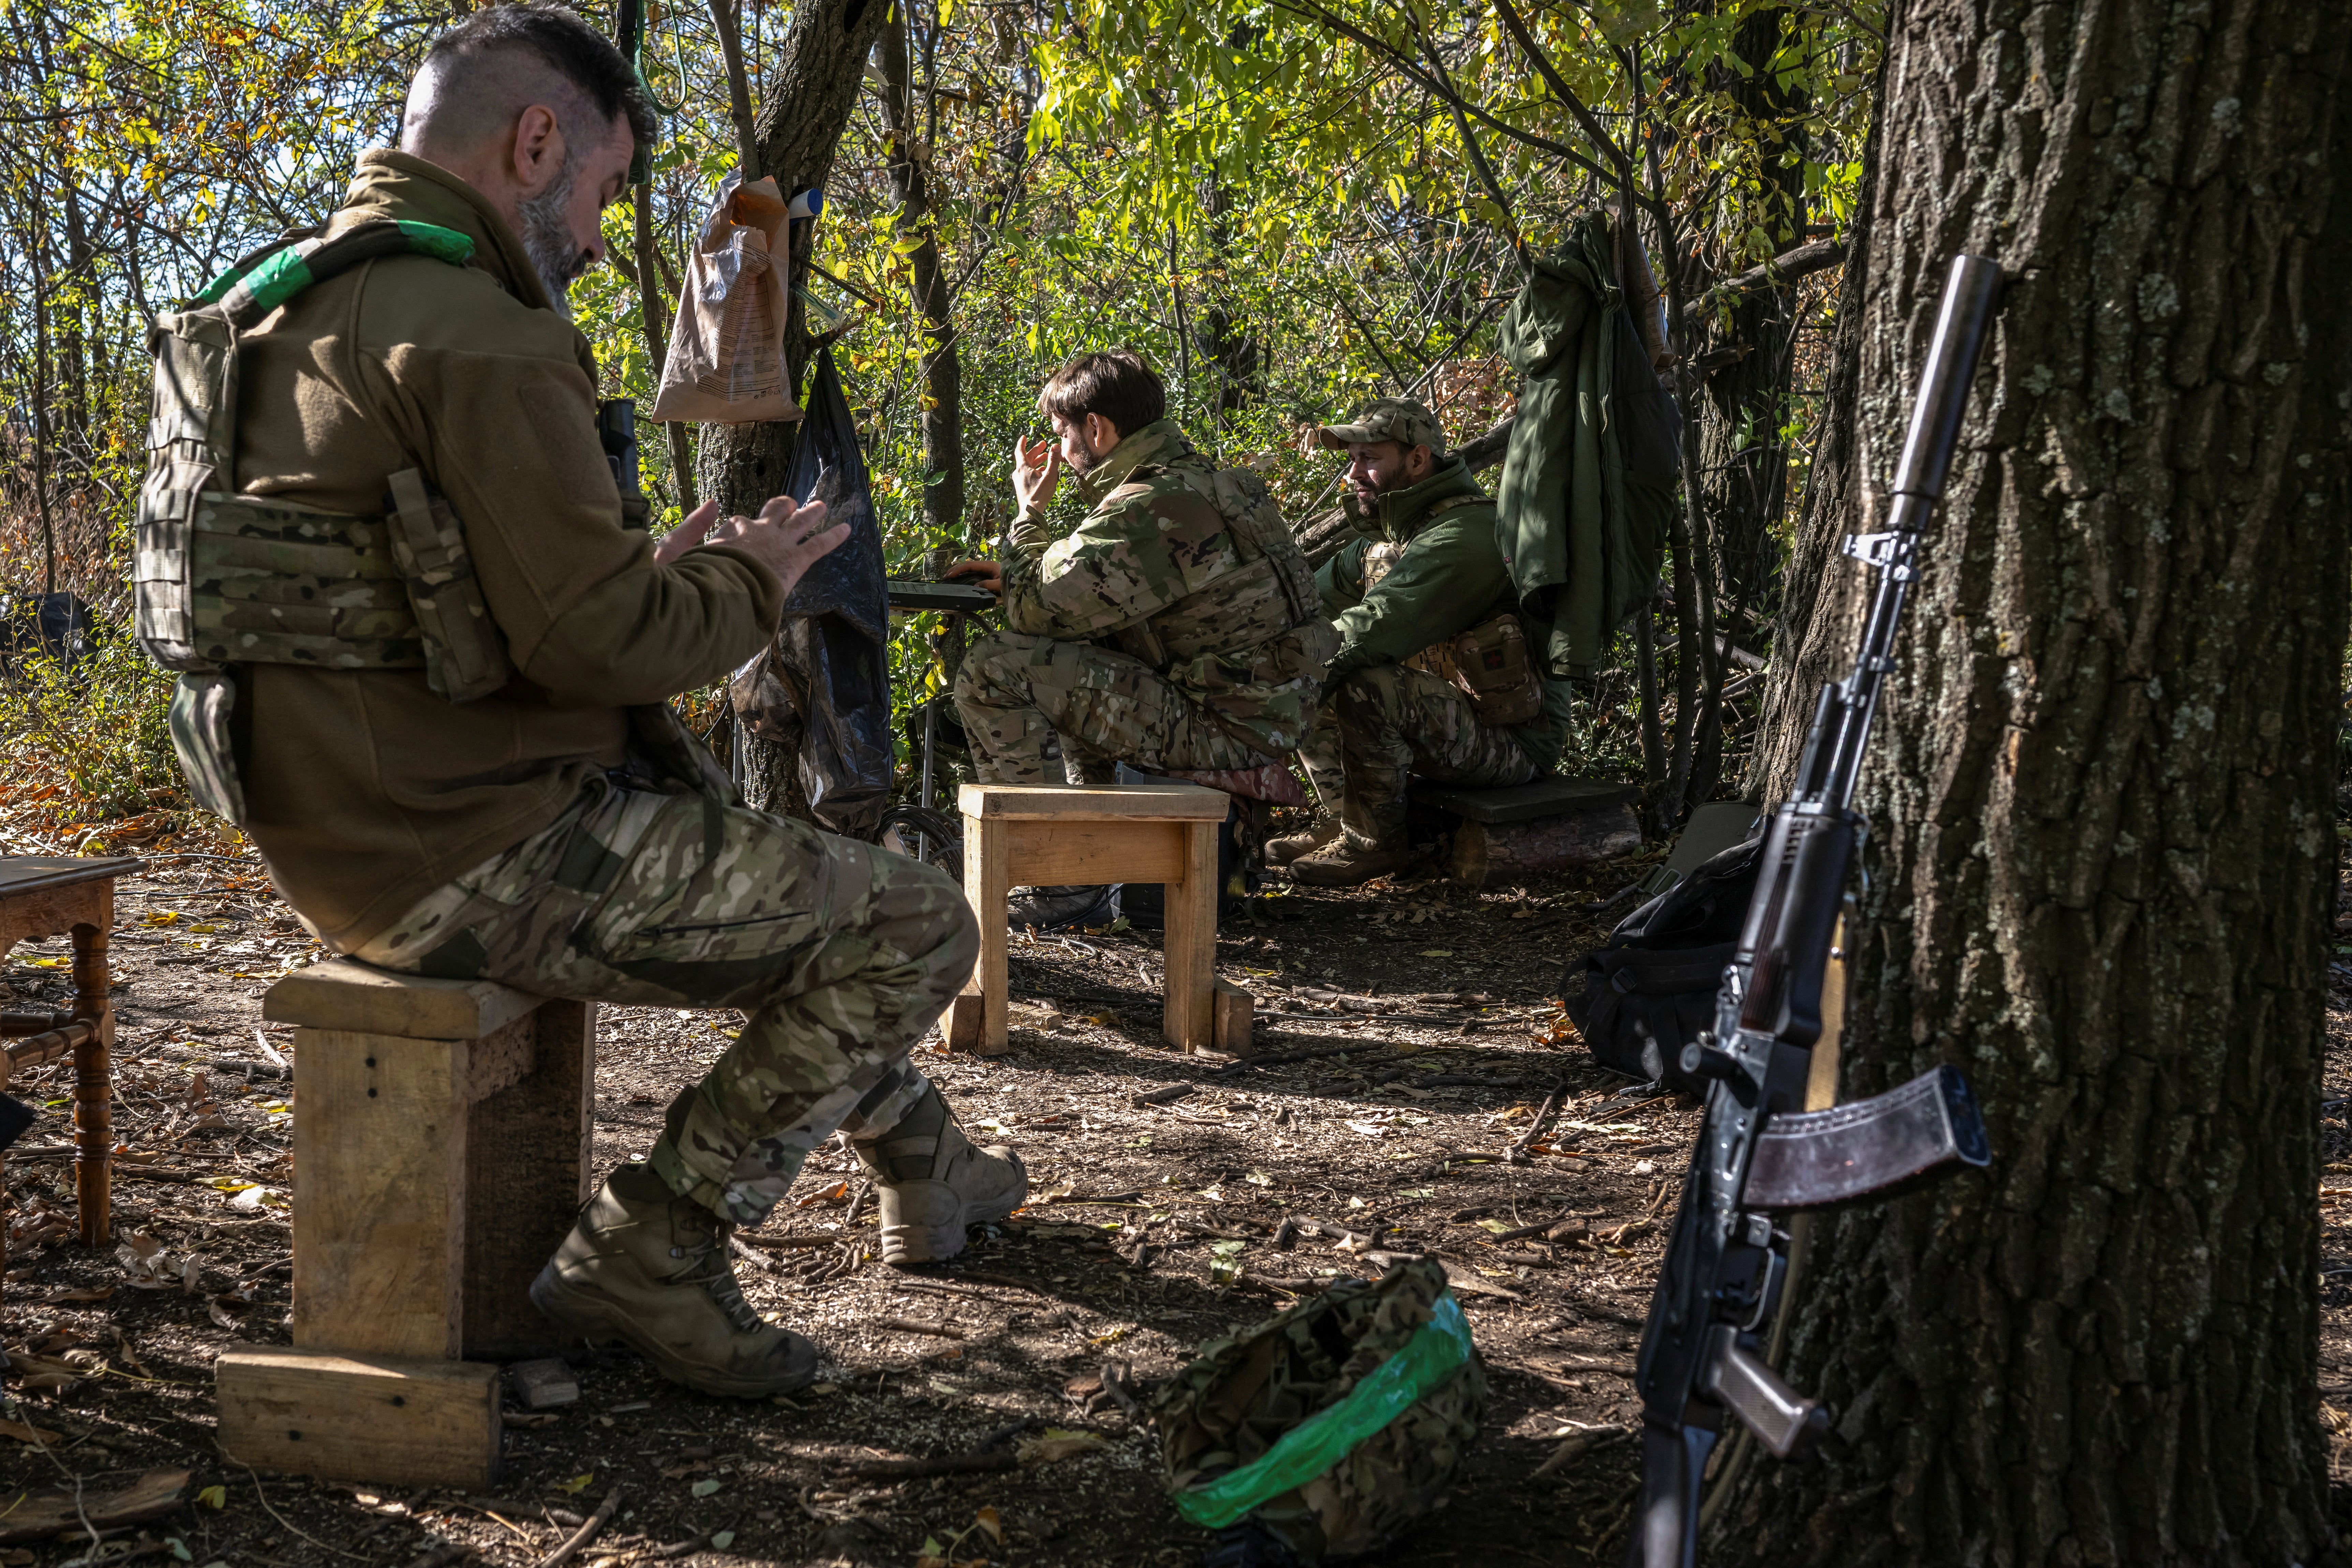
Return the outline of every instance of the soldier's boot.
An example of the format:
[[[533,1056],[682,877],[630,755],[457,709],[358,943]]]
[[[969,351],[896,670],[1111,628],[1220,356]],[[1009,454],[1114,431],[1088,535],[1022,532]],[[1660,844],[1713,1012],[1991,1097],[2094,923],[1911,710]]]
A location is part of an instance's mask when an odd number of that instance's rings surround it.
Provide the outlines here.
[[[1116,921],[1120,914],[1119,884],[1105,886],[1070,885],[1020,887],[1010,889],[1006,909],[1008,926],[1015,930],[1032,926],[1045,931],[1107,925]]]
[[[1318,853],[1295,859],[1288,868],[1295,882],[1308,886],[1332,888],[1352,887],[1414,866],[1421,858],[1408,847],[1388,848],[1358,840],[1352,834],[1343,834],[1338,840]]]
[[[1328,816],[1318,815],[1307,829],[1267,840],[1264,852],[1265,862],[1270,868],[1287,867],[1301,858],[1324,847],[1340,836],[1342,830],[1339,816],[1335,813]]]
[[[891,1128],[871,1139],[853,1139],[852,1149],[877,1186],[882,1262],[896,1266],[941,1261],[958,1255],[965,1247],[969,1226],[1005,1219],[1026,1200],[1026,1169],[1010,1147],[971,1145],[935,1086]]]
[[[728,1258],[725,1225],[698,1202],[674,1195],[646,1166],[625,1166],[595,1194],[529,1291],[533,1305],[552,1323],[595,1344],[623,1342],[635,1349],[665,1377],[705,1394],[761,1398],[796,1391],[814,1381],[821,1359],[815,1346],[801,1336],[766,1322],[745,1300]]]

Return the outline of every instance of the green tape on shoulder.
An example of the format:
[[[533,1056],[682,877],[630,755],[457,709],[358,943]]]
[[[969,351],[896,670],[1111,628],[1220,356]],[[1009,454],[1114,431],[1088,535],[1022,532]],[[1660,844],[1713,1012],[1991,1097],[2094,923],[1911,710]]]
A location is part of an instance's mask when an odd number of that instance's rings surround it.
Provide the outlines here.
[[[398,227],[407,238],[413,250],[452,264],[462,265],[470,259],[475,250],[475,242],[467,235],[443,226],[408,220],[396,220]]]
[[[1344,1398],[1292,1428],[1256,1461],[1173,1497],[1177,1510],[1194,1524],[1215,1530],[1235,1522],[1257,1506],[1324,1473],[1454,1373],[1471,1355],[1473,1341],[1458,1303],[1449,1291],[1437,1298],[1431,1320],[1397,1352],[1360,1381]]]
[[[252,301],[252,309],[260,312],[273,310],[311,285],[314,279],[306,257],[293,248],[277,252],[261,262],[241,280],[241,288]]]

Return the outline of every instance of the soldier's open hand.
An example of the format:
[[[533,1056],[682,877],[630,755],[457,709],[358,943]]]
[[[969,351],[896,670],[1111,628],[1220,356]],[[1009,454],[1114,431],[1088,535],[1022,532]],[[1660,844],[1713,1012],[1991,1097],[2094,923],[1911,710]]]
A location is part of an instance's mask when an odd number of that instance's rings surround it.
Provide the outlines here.
[[[1062,459],[1057,445],[1051,438],[1030,442],[1016,436],[1013,483],[1021,510],[1025,512],[1037,512],[1049,504],[1058,481]]]
[[[774,572],[787,595],[812,564],[843,542],[850,532],[846,522],[826,527],[827,506],[820,500],[800,505],[786,496],[770,498],[756,517],[730,516],[720,520],[716,501],[698,508],[656,547],[656,563],[667,564],[699,544],[726,545],[751,555]]]

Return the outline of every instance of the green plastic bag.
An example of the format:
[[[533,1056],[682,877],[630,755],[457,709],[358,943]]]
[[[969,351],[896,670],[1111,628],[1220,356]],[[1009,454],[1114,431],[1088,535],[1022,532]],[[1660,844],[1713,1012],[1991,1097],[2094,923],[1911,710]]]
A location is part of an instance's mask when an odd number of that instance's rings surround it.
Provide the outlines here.
[[[1170,1484],[1179,1512],[1213,1531],[1249,1526],[1272,1537],[1305,1564],[1357,1555],[1382,1546],[1445,1495],[1485,1414],[1487,1388],[1465,1321],[1437,1262],[1421,1259],[1401,1264],[1378,1282],[1347,1280],[1265,1322],[1213,1343],[1153,1401]]]

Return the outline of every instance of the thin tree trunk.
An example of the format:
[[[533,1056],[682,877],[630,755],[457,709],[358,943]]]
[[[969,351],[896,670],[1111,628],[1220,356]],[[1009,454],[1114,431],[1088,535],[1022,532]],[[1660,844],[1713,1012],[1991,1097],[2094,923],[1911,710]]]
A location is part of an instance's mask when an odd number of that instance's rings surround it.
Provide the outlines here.
[[[2010,280],[1913,605],[1861,802],[1873,826],[1851,955],[1842,1098],[1879,1091],[1937,1062],[1963,1065],[1984,1100],[1992,1166],[1818,1217],[1783,1372],[1837,1414],[1819,1465],[1748,1465],[1723,1500],[1701,1556],[1711,1564],[2263,1564],[2312,1563],[2334,1550],[2317,1394],[2318,1100],[2335,872],[2335,742],[2352,550],[2342,408],[2352,405],[2351,208],[2336,190],[2347,38],[2341,8],[2279,0],[2057,0],[2025,11],[1973,0],[1910,0],[1894,22],[1861,331],[1860,472],[1890,473],[1948,256],[1962,249],[1999,258]],[[1841,530],[1865,520],[1816,510],[1809,527]]]
[[[1775,535],[1785,507],[1787,455],[1779,433],[1786,421],[1791,380],[1796,289],[1792,283],[1744,295],[1699,324],[1712,334],[1703,349],[1695,344],[1702,414],[1694,423],[1702,509],[1717,543],[1726,597],[1748,623],[1769,610],[1779,583],[1779,545]],[[1804,237],[1805,214],[1801,118],[1810,107],[1805,93],[1784,90],[1768,68],[1790,12],[1776,7],[1743,17],[1734,34],[1733,50],[1754,72],[1726,83],[1727,94],[1753,121],[1775,126],[1787,139],[1767,163],[1762,223],[1776,256],[1789,251]]]
[[[672,324],[668,317],[652,223],[650,184],[636,186],[634,192],[634,253],[641,308],[641,322],[646,341],[653,384],[657,387],[664,369]],[[665,421],[673,479],[683,515],[698,507],[692,462],[692,441],[684,421]]]
[[[805,0],[794,8],[774,68],[763,76],[770,91],[754,120],[759,166],[787,193],[824,184],[862,83],[864,66],[888,16],[888,0]],[[780,422],[709,426],[699,442],[702,487],[728,513],[754,513],[767,498],[782,493],[793,447],[794,424]],[[797,746],[772,744],[746,737],[743,788],[754,802],[807,816],[796,774]],[[808,266],[807,228],[797,225],[786,293],[790,305],[784,342],[787,373],[793,388],[799,388],[814,346],[797,297]]]
[[[740,37],[740,0],[709,0],[709,9],[720,45],[730,93],[730,115],[737,135],[739,163],[742,181],[747,184],[762,176],[750,89]],[[785,191],[781,194],[788,197],[794,192]]]
[[[889,137],[887,173],[899,210],[898,226],[901,238],[919,237],[920,242],[908,256],[910,301],[921,318],[926,344],[921,367],[925,384],[919,412],[924,467],[923,515],[926,535],[933,541],[961,537],[966,479],[961,439],[960,355],[948,281],[943,274],[938,233],[929,204],[928,164],[931,148],[915,138],[915,94],[903,14],[886,26],[877,51],[885,85],[885,120]]]

